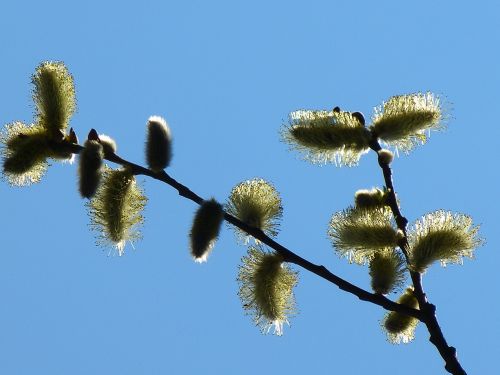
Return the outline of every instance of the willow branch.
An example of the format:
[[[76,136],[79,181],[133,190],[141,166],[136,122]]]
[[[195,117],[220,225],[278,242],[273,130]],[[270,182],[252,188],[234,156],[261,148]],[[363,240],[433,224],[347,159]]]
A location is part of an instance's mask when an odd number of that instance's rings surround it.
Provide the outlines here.
[[[429,341],[436,347],[445,362],[445,369],[450,373],[456,375],[466,375],[465,371],[461,366],[458,360],[455,348],[448,345],[437,319],[435,305],[428,302],[422,283],[422,275],[418,272],[412,271],[409,256],[409,247],[407,233],[407,227],[408,221],[402,214],[397,200],[392,178],[392,171],[388,163],[384,163],[379,156],[378,162],[383,173],[385,184],[389,194],[388,199],[388,203],[394,216],[398,228],[405,234],[398,244],[404,255],[407,263],[414,288],[414,292],[419,304],[420,310],[423,315],[422,321],[426,326],[430,335]],[[370,148],[377,153],[382,149],[378,140],[374,139],[370,144]]]
[[[384,296],[379,294],[371,293],[357,286],[334,274],[325,267],[321,265],[317,265],[301,257],[287,248],[272,239],[259,229],[248,225],[237,218],[225,212],[224,219],[229,223],[247,233],[276,251],[281,255],[286,262],[295,264],[336,285],[339,289],[352,294],[359,298],[360,300],[372,303],[390,311],[394,311],[411,316],[422,321],[424,317],[421,311],[392,301]],[[203,203],[204,199],[187,187],[168,175],[165,171],[155,172],[149,169],[126,160],[113,153],[105,155],[105,159],[109,161],[123,166],[127,168],[135,175],[144,175],[165,183],[176,189],[179,195],[196,203],[199,205]],[[72,153],[78,154],[82,151],[84,147],[77,144],[64,143],[59,145]]]

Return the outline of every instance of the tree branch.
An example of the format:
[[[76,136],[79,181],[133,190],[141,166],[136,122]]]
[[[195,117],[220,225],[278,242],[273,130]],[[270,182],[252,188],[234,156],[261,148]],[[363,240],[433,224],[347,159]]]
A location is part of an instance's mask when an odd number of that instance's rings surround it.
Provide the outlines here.
[[[262,242],[280,254],[286,262],[295,264],[334,284],[340,289],[354,295],[363,301],[369,302],[379,306],[387,310],[402,313],[423,321],[424,317],[421,311],[395,302],[382,295],[369,292],[345,280],[329,271],[326,267],[314,264],[296,254],[282,245],[272,239],[259,229],[250,226],[241,221],[237,218],[225,212],[223,217],[226,221]],[[200,205],[205,200],[188,188],[171,177],[164,170],[158,173],[139,165],[135,164],[124,159],[115,154],[106,154],[105,159],[109,161],[123,166],[129,168],[134,175],[144,175],[163,182],[169,185],[178,191],[179,195]],[[83,149],[82,145],[67,143],[60,143],[60,147],[75,154],[79,154]]]
[[[398,227],[404,233],[404,237],[400,240],[398,244],[405,257],[413,284],[415,296],[419,304],[419,308],[423,315],[422,321],[426,326],[430,335],[429,340],[438,350],[445,363],[445,369],[450,373],[456,375],[466,375],[465,370],[461,367],[456,354],[456,349],[448,345],[437,319],[435,305],[428,302],[422,283],[422,275],[418,272],[412,271],[409,255],[409,247],[407,233],[407,227],[408,221],[401,213],[397,200],[392,178],[392,171],[389,165],[379,157],[378,160],[379,165],[382,170],[386,187],[389,193],[388,202]],[[382,148],[377,139],[373,139],[370,144],[370,148],[374,151],[378,153]]]

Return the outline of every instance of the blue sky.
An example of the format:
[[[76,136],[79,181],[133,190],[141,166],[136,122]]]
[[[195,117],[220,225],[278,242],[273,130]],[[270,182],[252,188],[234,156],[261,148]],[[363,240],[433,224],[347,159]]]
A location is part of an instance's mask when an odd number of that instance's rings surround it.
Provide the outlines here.
[[[357,168],[310,165],[280,141],[279,130],[290,112],[297,109],[330,109],[337,106],[371,116],[373,108],[393,95],[429,90],[444,96],[451,117],[446,132],[433,134],[428,144],[393,162],[396,187],[404,213],[411,222],[426,213],[440,208],[471,215],[487,242],[464,266],[431,267],[423,281],[430,300],[437,305],[439,321],[450,344],[457,347],[462,364],[470,373],[493,375],[500,349],[500,303],[497,297],[499,253],[498,226],[498,117],[495,112],[499,98],[500,5],[493,1],[460,2],[423,0],[418,2],[376,1],[273,1],[166,1],[124,2],[12,1],[0,5],[0,40],[2,59],[0,74],[0,123],[33,120],[30,77],[41,60],[64,60],[76,81],[78,108],[71,124],[82,140],[92,127],[116,139],[120,156],[143,164],[144,129],[149,115],[165,116],[174,135],[174,156],[169,173],[202,196],[225,201],[233,185],[256,176],[272,181],[281,194],[285,210],[279,241],[304,257],[365,288],[370,288],[366,268],[348,264],[334,254],[325,231],[331,215],[351,204],[355,190],[383,185],[374,154],[365,155]],[[397,346],[387,343],[379,322],[385,311],[362,302],[313,275],[301,271],[296,296],[299,312],[281,338],[262,334],[244,313],[237,295],[236,270],[246,248],[238,245],[231,230],[226,227],[207,265],[194,264],[188,253],[188,234],[195,205],[164,184],[142,178],[149,200],[142,240],[119,258],[95,246],[84,204],[76,189],[76,167],[54,163],[41,183],[27,188],[12,188],[0,182],[2,239],[0,269],[0,373],[9,374],[236,374],[275,373],[356,374],[373,373],[444,374],[442,361],[421,326],[412,344]]]

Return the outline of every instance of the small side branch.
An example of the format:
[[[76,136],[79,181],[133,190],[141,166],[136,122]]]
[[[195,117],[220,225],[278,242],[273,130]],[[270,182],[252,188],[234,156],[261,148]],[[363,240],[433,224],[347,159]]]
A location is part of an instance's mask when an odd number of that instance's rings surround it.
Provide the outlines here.
[[[388,163],[384,163],[379,157],[378,161],[379,165],[382,170],[386,187],[389,193],[388,203],[395,218],[398,229],[402,231],[404,235],[400,241],[399,246],[403,253],[407,263],[414,288],[414,292],[419,304],[420,310],[423,315],[421,320],[426,326],[430,335],[429,341],[436,347],[445,362],[445,369],[450,373],[456,375],[466,375],[465,370],[461,367],[456,354],[456,349],[448,345],[437,319],[435,311],[436,307],[428,301],[422,285],[422,274],[411,270],[411,265],[409,255],[409,247],[407,233],[407,227],[408,221],[401,213],[397,200],[392,178],[392,171]],[[373,139],[370,144],[370,148],[374,151],[378,153],[382,148],[377,139]]]

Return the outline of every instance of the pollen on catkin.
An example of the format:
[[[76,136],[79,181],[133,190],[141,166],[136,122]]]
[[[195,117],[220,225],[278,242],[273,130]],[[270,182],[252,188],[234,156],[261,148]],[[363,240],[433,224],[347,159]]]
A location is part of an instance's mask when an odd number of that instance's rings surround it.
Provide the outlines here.
[[[369,262],[369,274],[371,278],[371,286],[373,291],[378,294],[387,294],[401,287],[405,280],[405,273],[406,269],[405,265],[405,261],[402,255],[395,249],[389,249],[384,251],[376,252]]]
[[[346,257],[351,262],[359,264],[364,264],[371,259],[376,252],[397,247],[398,237],[392,217],[392,213],[388,207],[379,207],[377,208],[350,208],[346,210],[338,212],[332,216],[329,226],[328,233],[336,252],[342,257]]]
[[[172,139],[170,129],[164,118],[157,116],[151,116],[148,120],[147,129],[146,152],[146,162],[150,169],[156,172],[159,172],[165,169],[170,163],[172,156]]]
[[[11,185],[18,186],[24,186],[39,182],[45,173],[48,166],[47,159],[51,153],[47,138],[46,129],[39,125],[33,125],[29,126],[21,122],[17,121],[6,125],[0,134],[1,151],[2,161],[2,173],[4,177]]]
[[[290,113],[289,123],[282,128],[282,139],[293,148],[303,153],[306,159],[317,164],[332,163],[338,166],[353,166],[357,164],[361,156],[369,150],[370,134],[360,120],[360,116],[348,112],[337,110],[329,111],[300,110]]]
[[[297,273],[291,270],[287,264],[283,263],[283,259],[280,254],[264,251],[262,248],[253,246],[249,248],[247,256],[243,257],[238,276],[238,281],[240,285],[239,293],[238,293],[244,308],[248,314],[253,316],[254,323],[260,327],[263,333],[268,333],[274,325],[274,334],[282,335],[284,322],[288,324],[288,318],[295,314],[295,303],[293,293],[293,289],[298,282]]]
[[[33,98],[36,109],[37,122],[51,133],[55,133],[58,131],[65,131],[70,119],[76,109],[75,91],[73,79],[66,67],[62,62],[43,62],[37,68],[32,78],[34,86],[33,93]]]
[[[198,209],[194,218],[190,234],[190,241],[191,255],[195,261],[201,263],[206,261],[218,237],[220,229],[224,216],[224,212],[221,205],[214,199],[203,201]]]
[[[147,200],[142,191],[138,186],[135,177],[126,169],[113,170],[108,168],[104,168],[102,180],[97,191],[92,200],[87,203],[91,220],[91,226],[97,233],[97,243],[103,246],[113,245],[117,250],[119,256],[123,255],[126,242],[133,242],[141,238],[138,226],[142,224],[144,220],[142,213]]]
[[[101,178],[104,154],[103,147],[99,142],[91,140],[87,140],[82,151],[80,152],[78,173],[79,177],[79,192],[83,198],[91,198],[96,192],[100,182]]]
[[[454,263],[461,264],[464,257],[472,258],[475,249],[483,244],[483,240],[478,236],[479,226],[473,226],[471,217],[463,214],[458,214],[442,210],[440,210],[427,214],[415,223],[409,232],[410,258],[412,270],[423,273],[433,262],[438,261],[444,266],[448,263]]]
[[[415,318],[401,313],[392,311],[386,314],[385,318],[383,319],[382,326],[387,334],[388,341],[394,344],[408,343],[414,339],[414,335],[415,329],[419,321]],[[418,302],[414,295],[412,286],[406,289],[406,290],[398,300],[398,303],[418,310]]]
[[[417,93],[392,97],[380,106],[375,108],[370,129],[375,136],[381,139],[386,143],[408,153],[418,144],[424,144],[428,139],[427,133],[431,130],[439,130],[443,128],[443,122],[445,119],[442,109],[441,98],[432,93],[429,92],[425,93]]]
[[[268,182],[259,178],[244,181],[233,188],[226,204],[227,212],[248,225],[261,230],[266,234],[273,237],[277,235],[279,228],[279,222],[282,216],[283,209],[279,195],[275,188]],[[236,229],[237,233],[243,242],[248,242],[250,237],[246,232]]]

